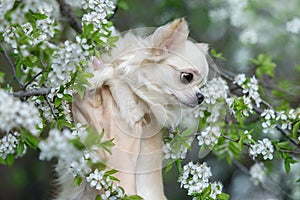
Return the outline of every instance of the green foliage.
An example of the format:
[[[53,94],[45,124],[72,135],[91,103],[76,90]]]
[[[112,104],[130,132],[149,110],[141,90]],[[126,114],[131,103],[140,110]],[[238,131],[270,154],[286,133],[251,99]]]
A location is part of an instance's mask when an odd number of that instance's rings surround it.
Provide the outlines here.
[[[0,72],[0,84],[4,83],[4,75],[6,75],[2,72]]]
[[[30,10],[30,11],[25,14],[25,19],[26,17],[27,21],[33,24],[35,24],[37,20],[43,20],[48,18],[48,16],[44,14],[40,13],[35,13]]]
[[[222,193],[217,195],[217,200],[229,200],[230,199],[230,195],[225,193]]]
[[[93,147],[95,145],[102,149],[111,154],[110,148],[114,146],[113,140],[115,139],[111,139],[103,141],[104,131],[104,130],[99,134],[93,127],[89,126],[90,127],[87,127],[88,134],[86,138],[83,143],[87,149],[89,149]]]
[[[83,95],[86,90],[86,87],[89,86],[90,86],[90,84],[87,79],[93,77],[93,74],[82,70],[78,70],[74,77],[76,77],[73,85],[72,86],[74,89],[79,95],[82,100],[83,96]]]
[[[300,121],[299,121],[295,123],[292,130],[292,135],[294,139],[298,139],[300,130]]]
[[[277,65],[273,62],[271,57],[268,55],[263,54],[259,54],[257,58],[255,59],[251,59],[251,62],[256,65],[256,73],[257,77],[261,78],[263,74],[265,74],[271,77],[274,77],[274,70]]]
[[[276,140],[272,142],[279,154],[282,159],[283,157],[284,162],[284,166],[285,166],[286,173],[288,173],[290,172],[290,168],[291,164],[294,164],[298,162],[288,153],[288,152],[292,150],[292,146],[291,148],[289,144],[290,143],[289,141],[281,142],[278,140]]]
[[[214,49],[211,49],[210,52],[213,57],[217,59],[226,60],[226,59],[223,55],[223,54],[218,52]]]
[[[128,10],[129,8],[129,6],[127,2],[125,1],[127,0],[118,0],[117,5],[117,7],[123,9],[124,10]]]
[[[253,144],[255,142],[249,136],[253,131],[254,130],[249,131],[239,130],[235,129],[235,127],[231,127],[226,134],[219,138],[218,144],[213,148],[214,153],[218,156],[218,159],[223,159],[224,157],[230,166],[232,163],[233,159],[235,159],[239,160],[240,159],[242,154],[245,147],[245,145]]]
[[[73,186],[78,186],[82,183],[83,179],[81,176],[77,175],[74,179],[73,184]]]

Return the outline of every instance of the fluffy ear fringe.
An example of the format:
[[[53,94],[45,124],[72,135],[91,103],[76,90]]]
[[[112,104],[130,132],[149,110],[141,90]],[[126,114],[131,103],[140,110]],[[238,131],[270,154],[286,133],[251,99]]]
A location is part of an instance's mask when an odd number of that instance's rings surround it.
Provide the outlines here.
[[[159,28],[155,31],[151,37],[152,43],[154,50],[155,55],[160,55],[165,51],[169,52],[174,50],[178,47],[184,44],[187,39],[189,31],[188,32],[188,27],[187,23],[184,18],[179,18],[181,19],[177,19],[172,22],[165,25]]]
[[[89,79],[90,85],[91,83],[90,89],[94,89],[102,86],[105,82],[113,77],[114,71],[113,67],[105,64],[101,59],[95,58],[94,58],[92,63],[89,64],[89,71],[93,73],[94,76],[93,77]]]

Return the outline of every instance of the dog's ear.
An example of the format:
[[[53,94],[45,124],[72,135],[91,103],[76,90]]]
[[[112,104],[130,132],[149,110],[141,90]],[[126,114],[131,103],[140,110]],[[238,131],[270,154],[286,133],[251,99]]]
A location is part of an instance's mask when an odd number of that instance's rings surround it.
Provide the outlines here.
[[[172,22],[160,27],[155,31],[151,37],[151,39],[153,47],[153,53],[156,55],[161,55],[165,53],[165,52],[169,52],[174,50],[178,47],[184,44],[187,39],[189,31],[188,32],[188,27],[187,23],[184,18],[180,18],[182,19],[177,19]]]
[[[114,72],[114,71],[113,67],[110,66],[105,64],[101,58],[97,58],[95,57],[92,62],[89,63],[89,69],[88,67],[87,71],[91,72],[94,76],[88,79],[89,83],[91,84],[89,88],[90,89],[92,89],[100,87],[108,80],[113,76]]]

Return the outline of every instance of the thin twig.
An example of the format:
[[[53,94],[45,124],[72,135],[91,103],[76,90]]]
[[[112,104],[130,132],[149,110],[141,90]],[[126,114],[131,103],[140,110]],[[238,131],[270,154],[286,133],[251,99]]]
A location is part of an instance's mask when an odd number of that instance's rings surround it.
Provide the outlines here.
[[[20,88],[23,88],[23,84],[21,82],[18,78],[16,72],[16,68],[14,64],[11,59],[2,43],[2,41],[0,41],[0,45],[3,51],[3,54],[5,58],[9,64],[11,68],[13,75],[14,78],[17,82]]]
[[[26,83],[23,88],[24,91],[30,83],[31,84],[38,76],[40,76],[43,72],[44,71],[40,71],[40,72],[35,75],[35,76],[31,78],[31,80]]]
[[[49,100],[47,95],[44,95],[44,97],[49,107],[50,107],[51,113],[54,119],[57,120],[57,117],[56,117],[54,109],[52,105]]]
[[[13,95],[14,96],[20,98],[28,97],[33,96],[42,96],[47,95],[51,92],[51,88],[47,88],[43,87],[41,88],[39,88],[26,91],[22,90],[21,90],[17,92],[12,93]]]
[[[76,17],[73,11],[72,7],[63,0],[56,0],[58,3],[60,7],[60,11],[62,15],[62,16],[66,17],[67,20],[70,25],[76,32],[80,34],[82,33],[82,29],[81,25],[76,18]]]

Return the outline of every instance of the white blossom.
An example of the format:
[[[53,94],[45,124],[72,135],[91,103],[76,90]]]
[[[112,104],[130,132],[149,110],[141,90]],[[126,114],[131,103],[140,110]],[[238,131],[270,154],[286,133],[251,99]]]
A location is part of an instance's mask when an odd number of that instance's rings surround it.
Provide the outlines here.
[[[108,23],[107,19],[106,19],[108,15],[113,14],[115,7],[113,1],[109,0],[84,0],[82,3],[82,7],[84,10],[88,10],[89,12],[83,15],[82,19],[82,23],[91,24],[93,24],[95,29],[102,29],[103,24],[107,24]]]
[[[293,19],[287,22],[286,23],[286,30],[291,33],[295,34],[299,34],[300,32],[300,18],[298,17],[294,17]]]
[[[82,43],[85,41],[78,39],[76,40],[80,43],[73,43],[69,41],[65,41],[63,45],[55,49],[55,51],[52,56],[53,57],[51,66],[51,70],[48,75],[48,79],[46,83],[47,86],[52,87],[58,87],[67,83],[72,80],[71,79],[71,74],[76,72],[77,68],[78,67],[80,62],[83,61],[88,60],[89,52],[82,48],[86,48],[86,44]]]
[[[188,195],[192,196],[193,194],[197,193],[199,194],[203,192],[203,190],[210,186],[211,186],[211,193],[208,195],[213,199],[217,199],[217,195],[222,193],[222,189],[223,187],[221,183],[219,182],[210,183],[209,180],[212,175],[210,167],[209,168],[205,162],[200,165],[199,163],[194,164],[193,162],[189,162],[189,163],[183,166],[183,171],[179,178],[178,177],[178,182],[180,182],[180,187],[188,190]]]
[[[201,132],[197,137],[198,143],[199,145],[203,145],[203,144],[211,146],[216,144],[218,143],[218,139],[221,135],[221,131],[219,127],[218,126],[210,127],[212,126],[207,126],[204,131]]]
[[[263,117],[267,120],[275,119],[275,114],[274,110],[269,109],[265,109],[261,115]]]
[[[59,158],[59,159],[68,163],[72,163],[74,161],[79,160],[82,156],[82,152],[76,149],[69,141],[76,138],[69,129],[65,129],[62,131],[57,130],[59,129],[53,129],[49,131],[49,135],[46,139],[39,142],[39,147],[41,151],[39,156],[40,160],[49,160],[55,157]]]
[[[228,18],[229,14],[227,10],[224,8],[217,8],[219,9],[210,10],[209,12],[209,16],[212,20],[216,22],[219,21],[223,20],[227,18]]]
[[[255,101],[257,107],[260,107],[260,104],[262,100],[258,92],[259,87],[258,86],[258,82],[255,76],[251,77],[249,82],[247,83],[246,88],[244,86],[243,93],[248,93],[248,96],[254,101]]]
[[[71,161],[71,163],[65,163],[65,166],[69,166],[68,168],[68,172],[70,173],[75,177],[79,175],[80,176],[85,176],[85,175],[90,173],[91,171],[91,169],[89,165],[88,161],[90,157],[89,158],[89,153],[85,152],[84,152],[82,156],[77,160],[76,160]]]
[[[104,185],[106,184],[104,180],[104,176],[105,172],[103,171],[99,171],[97,168],[94,172],[90,173],[88,177],[86,178],[87,182],[91,183],[90,184],[90,187],[94,187],[98,190],[101,190]]]
[[[194,193],[200,193],[206,188],[209,186],[209,178],[212,176],[210,166],[209,168],[205,162],[204,163],[200,165],[197,163],[195,164],[191,162],[188,163],[188,164],[183,167],[183,171],[181,175],[178,180],[180,183],[180,187],[187,189],[188,189],[188,195],[192,195]]]
[[[19,140],[20,134],[17,132],[13,132],[15,133],[8,133],[1,138],[0,141],[0,158],[5,159],[6,159],[7,155],[12,154],[14,154],[18,144],[19,144]]]
[[[228,91],[228,86],[226,82],[222,78],[218,77],[219,78],[214,78],[207,83],[204,87],[200,89],[200,91],[204,96],[204,102],[208,104],[214,104],[216,103],[218,99],[223,98],[225,99],[227,97]]]
[[[258,36],[256,31],[252,29],[246,29],[240,34],[239,39],[240,41],[245,44],[256,44],[258,41]]]
[[[103,190],[104,192],[105,193],[101,194],[101,198],[104,200],[108,199],[111,200],[116,200],[120,199],[125,196],[124,192],[123,191],[119,185],[118,182],[111,180],[110,177],[105,175],[105,171],[104,170],[100,170],[96,169],[86,177],[87,182],[89,183],[90,187],[94,188],[97,190]]]
[[[251,177],[252,182],[253,180],[254,185],[258,185],[259,183],[263,183],[266,177],[265,170],[263,163],[256,163],[250,168],[249,173]]]
[[[5,25],[6,26],[8,22],[5,20],[5,16],[8,11],[12,9],[15,2],[14,0],[1,0],[0,3],[0,32],[1,32],[5,29]]]
[[[32,104],[31,103],[23,102],[17,99],[16,99],[11,95],[2,90],[0,90],[0,130],[8,131],[14,128],[24,128],[30,132],[32,134],[37,136],[39,133],[39,129],[43,126],[39,113],[38,109]]]
[[[247,1],[233,0],[228,0],[228,2],[230,13],[230,21],[231,25],[237,27],[241,27],[247,24],[248,21],[247,20],[249,17],[248,13],[245,10],[246,7],[248,3]]]
[[[242,114],[247,117],[249,116],[250,115],[248,114],[253,112],[253,106],[252,106],[250,98],[246,96],[243,96],[244,105],[248,106],[242,110]]]
[[[246,75],[244,74],[239,74],[235,76],[234,79],[233,83],[238,85],[241,86],[245,83],[246,79]]]
[[[259,154],[263,155],[263,159],[265,160],[269,159],[272,160],[273,158],[274,147],[273,146],[270,140],[266,138],[262,139],[264,140],[258,140],[258,142],[257,143],[250,146],[249,152],[253,159],[259,155]]]
[[[174,149],[176,148],[172,147],[170,143],[165,143],[162,148],[163,156],[164,154],[164,159],[168,160],[169,159],[175,159],[173,160],[180,159],[185,159],[188,149],[185,145],[181,144],[179,149]]]
[[[223,185],[219,182],[215,182],[211,184],[211,192],[209,196],[214,199],[217,199],[217,195],[222,193]]]

